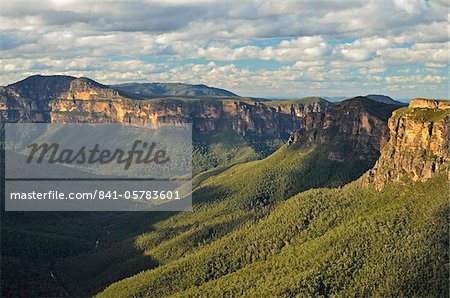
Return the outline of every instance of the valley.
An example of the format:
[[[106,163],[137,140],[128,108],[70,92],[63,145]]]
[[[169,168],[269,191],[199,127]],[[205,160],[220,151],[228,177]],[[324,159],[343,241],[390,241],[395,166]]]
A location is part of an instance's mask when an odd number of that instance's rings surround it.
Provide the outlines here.
[[[193,123],[193,212],[76,212],[38,213],[2,212],[2,273],[2,296],[79,296],[120,297],[179,296],[220,296],[222,292],[232,296],[443,296],[448,295],[448,213],[450,154],[449,109],[448,101],[413,99],[408,107],[389,100],[361,96],[334,103],[318,98],[278,101],[239,97],[222,91],[216,96],[202,86],[200,94],[183,87],[181,93],[165,90],[163,98],[146,89],[154,86],[132,86],[119,90],[85,78],[35,76],[0,89],[2,122],[106,123],[113,122],[142,126],[166,123]],[[20,272],[26,272],[34,278],[25,278]]]

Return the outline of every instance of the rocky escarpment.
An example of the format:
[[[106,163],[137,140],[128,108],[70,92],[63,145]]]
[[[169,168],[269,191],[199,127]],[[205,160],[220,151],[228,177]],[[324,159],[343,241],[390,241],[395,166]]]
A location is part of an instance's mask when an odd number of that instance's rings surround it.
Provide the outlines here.
[[[326,105],[306,105],[299,114],[260,101],[239,98],[207,97],[194,98],[190,97],[169,97],[149,99],[143,99],[101,84],[87,78],[78,78],[63,76],[38,76],[30,77],[20,82],[3,87],[0,91],[0,113],[2,121],[17,122],[80,122],[99,123],[112,122],[139,125],[159,125],[163,123],[193,123],[195,131],[206,133],[214,132],[224,128],[229,128],[240,134],[250,133],[266,137],[286,137],[294,131],[307,125],[306,115],[318,115],[324,112]]]
[[[0,87],[0,118],[4,121],[22,121],[45,122],[49,122],[49,101],[58,98],[64,92],[68,90],[72,81],[77,78],[66,76],[48,76],[34,75],[15,83],[9,85],[5,87]]]
[[[111,100],[121,98],[121,96],[117,90],[108,87],[108,86],[100,84],[90,79],[86,78],[79,78],[71,81],[69,88],[66,92],[62,93],[59,98],[65,99],[80,100],[96,100],[109,99]]]
[[[43,122],[50,122],[51,102],[63,99],[82,100],[92,100],[109,99],[113,100],[123,98],[118,91],[96,82],[87,78],[78,78],[67,76],[49,76],[35,75],[13,84],[0,88],[0,108],[2,119],[13,122],[20,121]]]
[[[76,78],[68,76],[49,76],[35,75],[2,88],[1,93],[4,98],[9,109],[15,110],[13,109],[44,110],[48,110],[48,103],[50,100],[58,98],[60,94],[68,90],[72,81],[76,79]]]
[[[331,106],[324,114],[310,114],[305,117],[305,126],[290,137],[288,141],[288,145],[304,146],[319,145],[326,145],[329,151],[328,158],[332,160],[344,161],[363,160],[368,161],[372,166],[379,156],[382,147],[387,143],[389,135],[387,125],[387,121],[392,112],[400,106],[377,102],[365,97],[356,97]]]
[[[304,125],[304,119],[287,114],[279,113],[273,108],[257,102],[244,102],[232,100],[191,100],[187,101],[170,98],[165,99],[143,100],[116,99],[108,100],[58,100],[51,103],[51,110],[50,117],[52,122],[77,122],[98,123],[113,122],[144,126],[156,126],[166,123],[178,124],[187,123],[192,123],[196,131],[207,133],[215,132],[223,128],[229,128],[240,134],[252,133],[260,136],[283,137],[300,128]]]
[[[430,178],[437,173],[446,173],[450,177],[450,101],[444,101],[420,99],[413,99],[408,107],[397,110],[389,120],[390,140],[383,149],[382,154],[373,169],[368,172],[363,179],[366,185],[370,185],[379,190],[383,188],[391,182],[420,181],[424,181]]]
[[[309,114],[313,113],[315,114],[320,113],[324,113],[327,109],[331,107],[332,103],[331,103],[324,99],[319,97],[310,97],[297,100],[276,101],[264,102],[264,104],[274,107],[277,111],[281,113],[288,114],[299,117],[305,117]]]

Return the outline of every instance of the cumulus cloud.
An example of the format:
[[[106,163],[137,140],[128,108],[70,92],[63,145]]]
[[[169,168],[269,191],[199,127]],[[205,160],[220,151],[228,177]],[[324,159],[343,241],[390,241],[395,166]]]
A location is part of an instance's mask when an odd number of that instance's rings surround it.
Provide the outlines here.
[[[87,76],[108,83],[127,81],[181,81],[226,87],[245,95],[277,95],[311,92],[333,93],[382,90],[387,86],[393,90],[429,90],[423,86],[426,82],[435,86],[430,92],[447,94],[449,58],[448,0],[413,1],[401,0],[340,1],[310,0],[252,0],[244,1],[194,0],[189,2],[180,0],[76,0],[43,0],[38,3],[30,0],[3,0],[0,11],[0,84],[6,84],[34,73],[62,73]],[[418,71],[421,75],[405,76]],[[397,89],[393,85],[406,87]]]

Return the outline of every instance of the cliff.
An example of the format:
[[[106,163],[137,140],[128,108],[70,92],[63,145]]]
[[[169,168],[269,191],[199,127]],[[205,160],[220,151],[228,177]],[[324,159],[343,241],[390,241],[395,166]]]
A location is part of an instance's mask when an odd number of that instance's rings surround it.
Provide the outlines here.
[[[326,111],[332,104],[326,100],[322,98],[318,97],[309,97],[296,100],[289,100],[275,101],[263,102],[267,105],[276,108],[277,112],[288,114],[299,117],[305,117],[309,114],[314,113],[322,113]]]
[[[366,185],[370,185],[379,190],[383,188],[391,182],[420,181],[424,181],[430,178],[437,173],[447,173],[450,180],[450,101],[419,99],[413,99],[409,105],[394,112],[393,116],[389,120],[390,140],[383,149],[382,153],[374,168],[367,173],[363,179]]]
[[[108,100],[58,100],[51,103],[50,117],[52,122],[87,122],[91,123],[112,122],[146,126],[146,125],[157,126],[163,123],[179,124],[188,122],[193,123],[194,130],[204,133],[209,133],[217,131],[222,128],[229,128],[240,134],[252,133],[261,136],[286,137],[292,132],[303,126],[303,118],[292,116],[288,114],[279,113],[273,108],[257,102],[244,102],[232,100],[184,100],[173,98],[146,100],[132,100],[119,98]]]
[[[65,76],[46,76],[36,75],[16,83],[0,88],[0,113],[2,121],[15,122],[21,121],[28,122],[78,122],[101,123],[109,122],[124,123],[136,125],[159,125],[163,123],[181,123],[192,122],[195,130],[201,133],[210,133],[225,129],[230,129],[242,135],[248,133],[266,137],[287,137],[294,131],[304,126],[306,115],[322,114],[328,106],[329,102],[314,102],[303,105],[297,104],[297,110],[293,111],[291,106],[270,104],[260,101],[237,97],[202,97],[187,97],[167,96],[162,98],[144,99],[142,94],[133,94],[120,91],[87,78],[77,78]],[[185,84],[151,84],[155,89],[164,87],[165,92],[172,92],[169,90],[175,88],[202,90],[207,93],[218,90],[206,86],[194,85],[188,88]],[[142,84],[138,86],[149,87]]]
[[[87,78],[79,78],[71,81],[70,85],[68,90],[60,95],[59,98],[65,99],[80,100],[92,100],[111,99],[121,98],[121,96],[117,90],[113,89]]]
[[[295,145],[298,146],[325,145],[329,147],[328,158],[332,160],[345,161],[363,160],[368,161],[373,166],[380,154],[381,148],[387,143],[389,135],[388,131],[387,122],[389,117],[395,109],[399,108],[399,106],[377,102],[365,97],[356,97],[331,106],[324,114],[310,114],[305,117],[305,123],[304,127],[291,136],[288,142],[289,146]]]
[[[74,77],[57,75],[53,76],[47,76],[35,75],[4,87],[0,87],[0,117],[2,121],[10,121],[14,122],[19,121],[49,122],[49,110],[48,106],[50,100],[58,98],[61,94],[69,89],[71,81],[75,79]]]

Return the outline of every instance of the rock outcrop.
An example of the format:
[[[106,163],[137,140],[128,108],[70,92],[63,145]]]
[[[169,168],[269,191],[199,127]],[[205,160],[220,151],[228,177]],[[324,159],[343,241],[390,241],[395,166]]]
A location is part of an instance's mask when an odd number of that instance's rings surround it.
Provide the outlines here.
[[[331,106],[324,114],[310,114],[305,117],[305,123],[304,127],[291,136],[288,141],[288,145],[306,146],[313,145],[327,145],[330,152],[329,159],[343,161],[348,161],[358,159],[367,161],[373,165],[376,161],[380,154],[381,148],[387,143],[389,136],[387,121],[392,112],[400,106],[392,105],[374,101],[365,97],[356,97]]]
[[[304,119],[300,117],[293,117],[288,114],[279,113],[273,108],[257,102],[245,102],[229,100],[219,100],[215,101],[201,100],[184,101],[175,99],[133,100],[120,98],[108,100],[58,100],[51,103],[50,117],[52,122],[64,122],[68,123],[75,122],[100,123],[111,122],[145,126],[156,126],[167,123],[175,124],[192,123],[195,130],[202,133],[212,133],[224,128],[229,128],[240,134],[252,133],[259,136],[276,137],[287,137],[292,132],[302,127]]]
[[[326,103],[309,103],[296,112],[259,101],[236,97],[232,98],[214,97],[170,97],[147,99],[143,99],[138,95],[135,99],[131,94],[120,91],[87,78],[77,78],[65,76],[43,76],[37,75],[7,86],[0,89],[0,113],[2,121],[15,122],[53,122],[72,123],[77,122],[100,123],[123,123],[135,125],[159,125],[163,123],[193,123],[194,130],[201,133],[209,133],[218,131],[225,128],[231,129],[240,134],[253,134],[266,137],[288,137],[292,132],[305,126],[308,122],[307,117],[320,118],[328,106]]]
[[[413,99],[409,105],[394,112],[393,116],[389,120],[390,140],[383,149],[382,154],[373,169],[368,172],[363,179],[366,184],[373,186],[379,190],[383,188],[391,182],[420,181],[424,181],[430,178],[437,173],[446,173],[450,177],[450,101],[418,99]]]
[[[309,114],[313,114],[324,113],[333,104],[324,99],[319,97],[311,97],[297,100],[277,101],[264,102],[264,104],[274,107],[277,111],[281,113],[288,114],[299,117],[305,117]]]
[[[108,87],[108,86],[100,84],[90,79],[86,78],[79,78],[71,81],[69,89],[65,92],[61,94],[60,98],[72,100],[112,100],[117,99],[122,97],[117,90]]]
[[[58,76],[60,75],[50,76],[34,75],[15,83],[9,85],[5,87],[0,87],[0,117],[2,121],[10,121],[15,122],[20,121],[47,122],[50,120],[49,111],[49,102],[59,97],[64,92],[68,90],[72,81],[77,78],[66,76]]]

